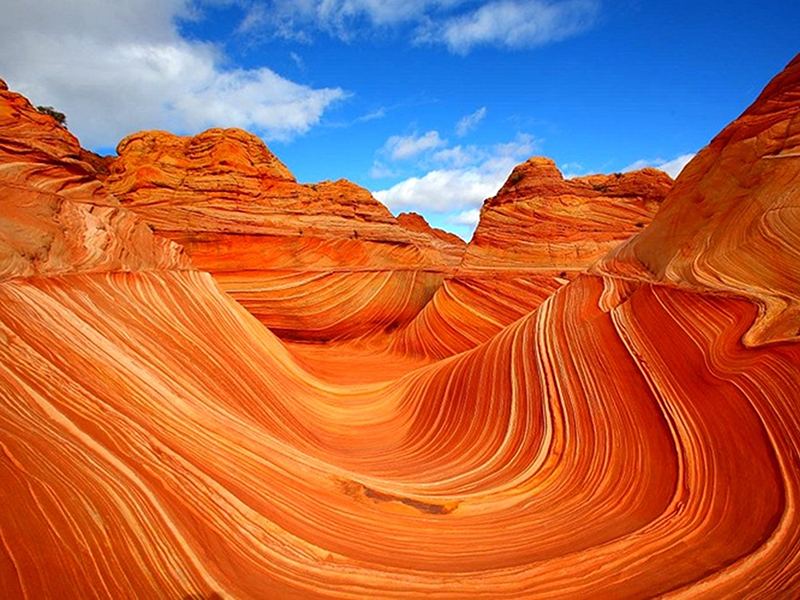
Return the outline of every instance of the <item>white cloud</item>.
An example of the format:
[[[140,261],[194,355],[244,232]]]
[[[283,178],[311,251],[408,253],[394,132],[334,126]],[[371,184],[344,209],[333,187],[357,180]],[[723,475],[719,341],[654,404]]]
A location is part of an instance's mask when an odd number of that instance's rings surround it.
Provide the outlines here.
[[[306,68],[305,62],[303,58],[296,52],[292,51],[289,56],[295,64],[297,68],[301,70],[305,70]]]
[[[388,139],[384,147],[385,152],[390,156],[392,160],[404,160],[412,158],[426,151],[438,148],[446,145],[446,141],[440,138],[438,131],[433,130],[421,135],[413,134],[405,136],[393,136]]]
[[[582,164],[577,162],[567,162],[558,166],[561,171],[564,179],[571,179],[582,176],[586,172]]]
[[[447,221],[457,225],[463,225],[473,227],[477,226],[480,218],[480,209],[471,209],[459,213],[448,218]]]
[[[476,168],[459,170],[434,170],[421,177],[411,177],[386,190],[375,192],[374,196],[393,211],[403,210],[413,208],[442,213],[466,206],[480,206],[484,199],[496,193],[503,181],[494,173],[483,173]]]
[[[351,40],[365,29],[412,26],[414,42],[446,45],[452,52],[465,54],[478,45],[490,45],[509,48],[531,47],[561,40],[583,32],[594,24],[599,12],[600,0],[499,0],[479,2],[472,0],[274,0],[270,2],[254,2],[240,28],[243,32],[262,32],[288,39],[311,41],[310,32],[315,29],[344,40]]]
[[[687,164],[694,158],[695,154],[684,154],[670,161],[665,162],[657,167],[668,173],[673,179],[677,178],[680,173]]]
[[[375,179],[379,179],[391,177],[396,177],[400,174],[395,170],[388,166],[384,163],[380,161],[376,160],[373,164],[369,173],[370,177]]]
[[[317,123],[329,105],[347,96],[341,88],[313,88],[287,80],[267,68],[246,70],[225,68],[225,57],[216,45],[181,39],[175,20],[195,17],[196,4],[188,0],[118,0],[110,4],[88,0],[63,0],[59,2],[0,0],[0,14],[15,16],[0,21],[0,71],[11,88],[28,96],[36,104],[48,104],[65,113],[71,130],[89,147],[113,147],[123,136],[142,129],[166,129],[178,132],[191,132],[213,126],[236,126],[256,131],[269,139],[285,139],[304,132]]]
[[[436,152],[432,157],[435,162],[452,167],[464,167],[475,164],[487,158],[487,150],[474,145],[466,146],[459,145],[451,148],[445,148]]]
[[[535,148],[536,140],[530,134],[519,134],[512,142],[483,147],[476,146],[447,148],[434,154],[430,160],[441,162],[442,167],[406,179],[387,189],[374,192],[375,197],[396,213],[403,210],[415,210],[424,214],[437,213],[442,214],[447,222],[472,226],[478,222],[474,217],[485,199],[495,195],[507,178],[514,166],[529,157]]]
[[[387,111],[385,107],[381,107],[377,109],[361,116],[355,119],[355,122],[366,122],[379,119],[386,117]]]
[[[309,39],[309,28],[313,27],[344,40],[350,40],[364,22],[373,27],[388,27],[419,20],[427,14],[434,13],[461,4],[466,0],[274,0],[270,2],[256,2],[250,8],[240,27],[241,31],[267,30],[279,37],[304,41]]]
[[[655,159],[651,160],[645,159],[640,159],[624,168],[622,171],[627,172],[649,167],[654,167],[662,170],[669,174],[673,179],[677,178],[680,173],[683,169],[694,157],[694,153],[680,155],[675,159],[668,161],[661,159]]]
[[[418,36],[421,41],[444,43],[453,53],[466,54],[475,46],[488,45],[515,49],[538,46],[572,37],[590,28],[594,23],[599,12],[599,2],[595,0],[567,0],[559,1],[537,0],[500,0],[482,5],[474,11],[449,18],[440,23],[435,23]]]
[[[484,119],[487,111],[486,107],[481,107],[473,113],[464,117],[457,123],[456,132],[459,137],[463,137],[475,129],[480,122]]]

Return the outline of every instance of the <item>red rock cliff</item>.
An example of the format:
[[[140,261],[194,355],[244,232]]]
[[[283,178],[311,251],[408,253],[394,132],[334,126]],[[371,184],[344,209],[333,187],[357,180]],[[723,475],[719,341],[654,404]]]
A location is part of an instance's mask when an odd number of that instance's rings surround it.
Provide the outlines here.
[[[453,277],[448,279],[416,319],[395,337],[393,348],[439,358],[463,351],[487,340],[504,327],[532,311],[559,288],[585,270],[615,246],[641,230],[650,222],[673,183],[667,174],[655,169],[646,169],[624,174],[594,175],[565,180],[552,160],[538,156],[517,166],[496,196],[485,201],[478,226]]]
[[[162,132],[143,132],[128,137],[118,145],[118,158],[112,161],[105,183],[114,195],[158,232],[182,245],[197,268],[211,272],[222,287],[267,325],[287,339],[318,340],[355,337],[376,329],[393,328],[412,319],[441,283],[446,264],[430,236],[402,228],[387,209],[362,188],[344,180],[300,186],[285,166],[254,136],[238,129],[213,129],[192,137],[181,137]]]

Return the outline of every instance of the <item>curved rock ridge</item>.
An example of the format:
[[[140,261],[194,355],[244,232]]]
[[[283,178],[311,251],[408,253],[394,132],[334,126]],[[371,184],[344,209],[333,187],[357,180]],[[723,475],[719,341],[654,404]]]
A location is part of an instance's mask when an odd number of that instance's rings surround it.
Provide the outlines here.
[[[0,188],[5,192],[0,207],[0,278],[19,277],[58,273],[187,268],[189,263],[177,245],[157,236],[131,212],[121,207],[97,179],[94,167],[83,159],[88,155],[80,146],[77,139],[51,117],[40,113],[22,96],[9,91],[4,83],[0,88]]]
[[[623,174],[593,175],[566,180],[551,159],[535,157],[516,167],[496,196],[485,201],[478,226],[453,277],[448,279],[416,319],[395,336],[392,346],[397,351],[441,358],[475,347],[539,306],[543,300],[589,267],[616,245],[642,230],[651,220],[672,185],[672,179],[664,172],[650,168]]]
[[[448,267],[448,272],[454,272],[461,262],[467,245],[466,242],[456,235],[438,228],[431,227],[424,217],[414,212],[407,212],[398,214],[397,220],[400,225],[409,230],[425,234],[431,237],[433,244],[441,254],[446,266]]]
[[[657,282],[697,290],[741,294],[757,300],[761,308],[759,319],[743,338],[749,346],[797,338],[800,327],[800,155],[800,60],[796,59],[768,85],[756,101],[736,120],[727,127],[687,165],[650,227],[613,252],[593,269],[596,273]]]
[[[315,341],[355,337],[377,330],[395,328],[411,320],[440,285],[447,266],[438,247],[445,245],[434,236],[401,227],[391,213],[365,189],[344,180],[302,186],[257,137],[237,129],[213,129],[189,138],[156,131],[137,133],[121,141],[104,184],[159,234],[181,243],[197,268],[211,272],[223,288],[268,326],[289,339]]]
[[[97,272],[48,272],[0,279],[0,596],[6,598],[398,598],[791,598],[800,596],[800,344],[780,340],[754,347],[743,344],[743,335],[761,317],[756,297],[681,282],[644,280],[637,265],[612,256],[600,265],[620,272],[578,274],[530,312],[471,350],[428,364],[412,356],[347,355],[345,343],[310,345],[314,352],[296,353],[220,288],[209,273],[174,269]],[[760,197],[769,177],[755,156],[752,174],[764,177],[754,195],[730,196],[732,205],[773,208]],[[782,211],[791,215],[800,202],[790,186]],[[67,158],[51,161],[56,185],[62,181]],[[20,188],[0,178],[2,198],[12,198]],[[778,116],[786,106],[770,103],[759,110]],[[348,375],[337,382],[334,366],[347,367]],[[784,93],[795,80],[778,77]],[[56,216],[42,214],[41,223],[56,223]]]
[[[680,596],[792,596],[799,591],[799,431],[794,390],[800,385],[800,344],[748,350],[738,340],[757,312],[749,302],[636,283],[620,291],[615,280],[582,276],[486,344],[386,384],[325,385],[299,369],[276,338],[218,289],[206,273],[99,274],[8,281],[0,285],[0,383],[5,395],[0,415],[2,488],[0,584],[4,597],[145,597],[332,598],[521,597],[562,598]],[[623,293],[626,299],[612,308],[602,298]]]

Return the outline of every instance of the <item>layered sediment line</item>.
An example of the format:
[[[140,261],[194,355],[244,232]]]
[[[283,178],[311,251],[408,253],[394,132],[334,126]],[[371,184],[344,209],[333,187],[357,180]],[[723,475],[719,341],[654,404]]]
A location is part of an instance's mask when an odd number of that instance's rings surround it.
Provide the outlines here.
[[[104,180],[108,189],[158,233],[182,245],[195,267],[212,273],[223,288],[268,326],[291,340],[314,341],[354,338],[376,330],[396,328],[411,320],[441,284],[447,265],[438,247],[450,247],[430,234],[402,227],[387,209],[362,188],[345,180],[299,185],[286,167],[253,135],[237,129],[213,129],[192,137],[182,137],[163,132],[140,132],[121,141]],[[277,313],[274,307],[292,297],[299,299]],[[314,298],[320,289],[326,290],[323,298]]]
[[[51,117],[36,111],[24,97],[8,91],[4,83],[0,88],[0,188],[4,191],[0,206],[0,279],[82,272],[130,271],[156,269],[188,268],[189,263],[179,246],[157,236],[114,198],[97,179],[95,167],[84,160],[86,153],[75,138]]]
[[[693,290],[745,295],[757,301],[760,307],[759,319],[745,337],[747,345],[759,345],[775,341],[796,339],[800,325],[800,209],[800,65],[797,58],[771,82],[748,110],[719,134],[687,167],[651,226],[614,252],[594,269],[598,273],[674,285]]]
[[[138,247],[139,218],[130,214],[125,228],[105,225],[109,243],[89,246],[80,220],[65,222],[45,204],[54,192],[83,207],[114,199],[70,148],[39,154],[39,140],[52,128],[16,96],[0,90],[0,190],[11,202],[20,192],[32,219],[14,220],[15,212],[0,213],[0,238],[8,248],[0,291],[0,590],[7,598],[399,598],[796,597],[800,592],[800,425],[800,344],[780,337],[750,345],[752,331],[778,332],[793,314],[764,312],[768,298],[786,298],[791,309],[790,278],[776,279],[775,269],[800,267],[791,218],[799,201],[793,185],[800,165],[787,154],[763,159],[760,148],[791,147],[800,83],[798,59],[722,137],[716,163],[705,150],[678,180],[651,226],[602,260],[591,274],[577,274],[531,311],[472,348],[440,360],[385,353],[348,355],[346,343],[316,344],[310,352],[296,352],[222,289],[212,274],[187,268],[175,246],[151,234],[147,253]],[[717,170],[739,174],[727,204],[710,190],[685,218],[686,236],[673,254],[665,228],[677,226],[677,209],[717,180]],[[20,260],[14,236],[35,241],[41,230],[56,231],[65,241],[42,255],[48,260]],[[722,223],[734,235],[747,233],[748,274],[723,259]],[[749,226],[736,229],[730,218],[754,214]],[[782,251],[779,257],[757,257],[758,248]],[[658,235],[670,253],[655,255]]]
[[[447,279],[416,319],[395,336],[391,346],[398,352],[441,358],[467,350],[489,339],[503,328],[538,307],[547,297],[588,268],[618,244],[639,232],[649,223],[672,185],[672,180],[667,174],[655,169],[645,169],[625,174],[597,175],[565,179],[551,159],[535,157],[516,167],[496,196],[484,202],[478,226],[453,277]]]

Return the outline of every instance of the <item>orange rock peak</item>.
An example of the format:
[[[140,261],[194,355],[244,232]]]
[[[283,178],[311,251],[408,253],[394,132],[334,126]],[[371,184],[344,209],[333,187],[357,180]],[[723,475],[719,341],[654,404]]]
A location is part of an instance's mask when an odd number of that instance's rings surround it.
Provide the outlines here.
[[[675,285],[693,290],[731,293],[756,299],[761,308],[760,317],[744,338],[746,343],[756,345],[781,340],[797,339],[800,326],[800,240],[795,232],[800,230],[800,81],[800,61],[795,58],[783,72],[773,79],[754,103],[737,119],[727,127],[685,167],[650,226],[638,236],[613,251],[593,270],[597,273]]]

